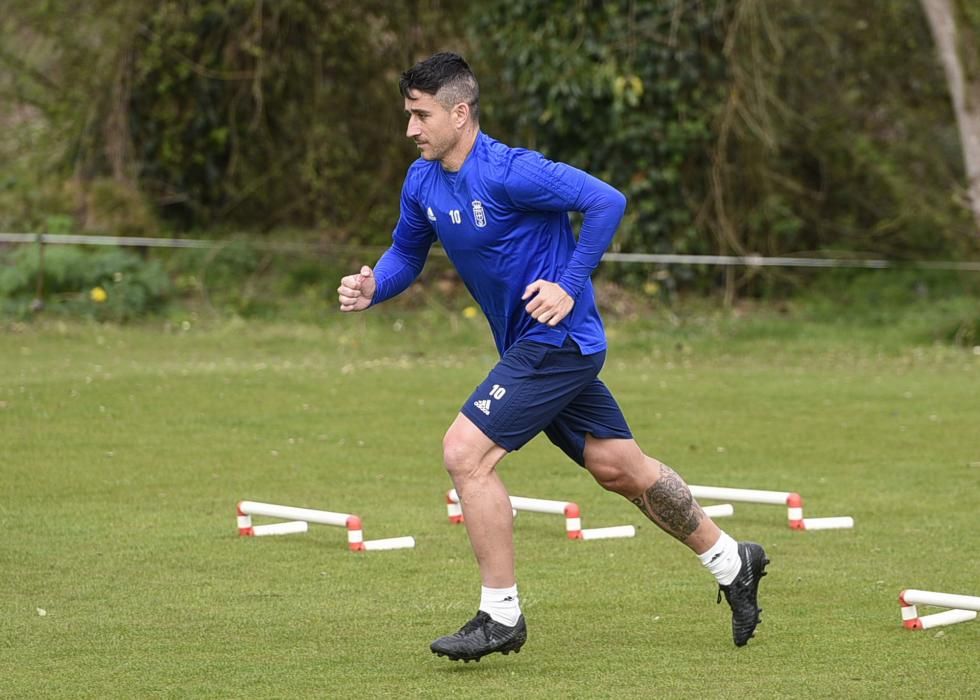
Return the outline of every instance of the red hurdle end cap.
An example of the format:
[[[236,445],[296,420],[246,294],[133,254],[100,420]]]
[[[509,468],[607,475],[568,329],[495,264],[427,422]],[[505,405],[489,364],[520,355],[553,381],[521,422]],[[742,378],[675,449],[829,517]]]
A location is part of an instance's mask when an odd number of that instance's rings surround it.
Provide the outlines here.
[[[346,528],[349,530],[362,530],[362,522],[359,516],[355,515],[350,515],[346,521]]]
[[[788,507],[803,508],[803,502],[801,495],[795,492],[789,494],[787,498],[786,504]]]
[[[580,511],[579,506],[575,503],[568,503],[564,509],[564,514],[566,518],[575,518],[580,517]]]

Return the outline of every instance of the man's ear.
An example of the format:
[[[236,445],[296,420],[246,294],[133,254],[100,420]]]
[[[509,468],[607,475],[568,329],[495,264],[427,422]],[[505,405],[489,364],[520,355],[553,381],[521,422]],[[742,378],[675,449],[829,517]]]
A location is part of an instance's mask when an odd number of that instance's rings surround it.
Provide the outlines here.
[[[461,129],[469,118],[470,114],[470,107],[466,102],[462,102],[455,105],[452,110],[452,114],[454,126],[458,129]]]

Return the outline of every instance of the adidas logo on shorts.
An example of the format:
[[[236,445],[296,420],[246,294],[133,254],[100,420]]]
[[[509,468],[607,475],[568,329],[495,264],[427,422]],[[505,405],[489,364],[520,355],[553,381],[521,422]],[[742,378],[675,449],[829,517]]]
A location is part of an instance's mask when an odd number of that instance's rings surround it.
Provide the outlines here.
[[[481,400],[475,401],[473,405],[483,412],[483,413],[490,416],[490,406],[491,402],[488,398],[487,400]]]

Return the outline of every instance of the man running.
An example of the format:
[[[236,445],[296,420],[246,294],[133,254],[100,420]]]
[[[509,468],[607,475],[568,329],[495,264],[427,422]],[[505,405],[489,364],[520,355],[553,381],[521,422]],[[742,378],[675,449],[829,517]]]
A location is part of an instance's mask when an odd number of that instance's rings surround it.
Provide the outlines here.
[[[570,165],[549,161],[537,152],[505,146],[479,130],[479,86],[467,63],[455,53],[438,53],[403,72],[400,82],[408,123],[406,135],[416,143],[421,157],[410,166],[402,189],[400,215],[389,248],[375,265],[343,278],[338,290],[341,312],[362,311],[404,291],[420,273],[432,243],[438,239],[488,320],[501,359],[463,405],[443,439],[444,463],[458,494],[483,584],[478,613],[458,631],[433,641],[431,651],[454,660],[478,660],[489,653],[519,651],[528,636],[516,586],[512,514],[508,493],[495,468],[502,458],[542,432],[572,459],[589,471],[600,485],[627,498],[663,530],[690,548],[716,579],[731,608],[734,644],[745,646],[761,619],[756,594],[768,560],[760,544],[734,541],[705,514],[678,473],[640,450],[615,399],[598,376],[605,359],[606,341],[590,278],[620,223],[627,202],[613,187]],[[579,211],[583,216],[577,242],[567,215]]]

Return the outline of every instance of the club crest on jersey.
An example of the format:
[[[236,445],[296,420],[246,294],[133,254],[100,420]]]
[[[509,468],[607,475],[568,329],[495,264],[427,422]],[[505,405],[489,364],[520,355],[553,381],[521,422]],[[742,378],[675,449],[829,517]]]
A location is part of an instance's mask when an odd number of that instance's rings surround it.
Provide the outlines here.
[[[427,207],[427,216],[430,221],[436,221],[436,217],[431,207]]]
[[[482,228],[486,226],[487,222],[485,212],[481,201],[475,199],[472,203],[472,208],[475,224],[477,227]]]

